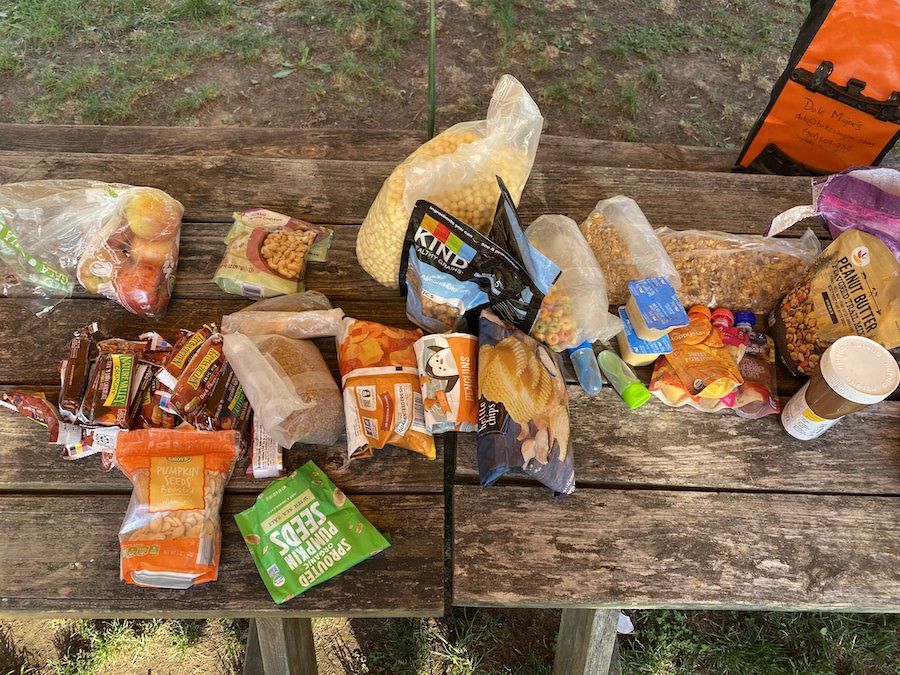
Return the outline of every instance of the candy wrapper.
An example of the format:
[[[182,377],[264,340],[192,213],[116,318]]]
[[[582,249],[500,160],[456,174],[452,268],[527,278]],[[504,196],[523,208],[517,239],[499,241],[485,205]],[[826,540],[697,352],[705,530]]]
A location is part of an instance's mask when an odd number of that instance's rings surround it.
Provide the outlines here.
[[[98,331],[97,323],[91,323],[75,332],[71,342],[68,356],[61,364],[61,388],[59,402],[60,415],[68,422],[75,422],[82,401],[89,382],[93,344],[92,335]]]
[[[252,507],[235,515],[235,520],[266,587],[275,603],[281,604],[351,568],[390,546],[389,542],[366,519],[352,503],[313,462],[309,461],[290,475],[274,482],[261,493]]]
[[[426,432],[436,434],[452,431],[472,432],[477,430],[478,397],[477,392],[477,361],[478,339],[472,335],[461,333],[426,336],[416,341],[414,347],[418,364],[420,385],[423,399]]]
[[[489,310],[481,315],[478,367],[479,391],[479,417],[477,451],[479,475],[482,485],[491,485],[508,471],[520,471],[532,476],[555,492],[569,494],[575,489],[573,454],[571,450],[567,392],[558,356],[544,345],[499,319]]]
[[[436,455],[434,440],[426,430],[414,343],[423,336],[421,331],[392,328],[374,322],[346,319],[337,341],[338,360],[342,378],[344,409],[346,419],[349,457],[365,457],[388,444],[396,445],[435,459]]]

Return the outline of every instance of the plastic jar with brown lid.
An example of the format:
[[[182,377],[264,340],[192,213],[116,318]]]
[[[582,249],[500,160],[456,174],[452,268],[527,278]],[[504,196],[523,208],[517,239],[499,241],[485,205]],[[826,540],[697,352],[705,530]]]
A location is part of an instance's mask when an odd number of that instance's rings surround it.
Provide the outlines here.
[[[785,407],[781,418],[784,428],[793,436],[801,440],[808,440],[818,437],[845,415],[855,412],[885,399],[900,385],[900,368],[889,351],[871,339],[859,336],[847,336],[839,339],[827,348],[810,380],[792,397]]]

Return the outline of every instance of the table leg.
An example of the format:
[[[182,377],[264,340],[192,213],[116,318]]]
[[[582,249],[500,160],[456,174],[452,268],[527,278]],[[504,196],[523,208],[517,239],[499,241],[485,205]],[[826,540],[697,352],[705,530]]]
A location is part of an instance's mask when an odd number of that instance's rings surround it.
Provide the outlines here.
[[[263,672],[262,658],[255,619],[251,619],[248,632],[243,670],[243,675],[258,675]]]
[[[617,641],[617,629],[619,609],[563,609],[561,618],[553,675],[603,675],[618,672],[618,663],[611,664]]]
[[[244,675],[317,675],[317,665],[311,620],[307,618],[258,618],[252,622],[248,642],[247,652],[248,658],[245,662]],[[251,646],[255,638],[261,658],[254,665],[249,659],[255,656]],[[256,673],[248,670],[250,666],[257,667]]]

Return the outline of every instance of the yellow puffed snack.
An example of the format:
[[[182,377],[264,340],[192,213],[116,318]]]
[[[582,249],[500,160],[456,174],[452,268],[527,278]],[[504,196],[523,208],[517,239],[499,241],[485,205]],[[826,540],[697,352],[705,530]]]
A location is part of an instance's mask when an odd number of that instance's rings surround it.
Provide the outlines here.
[[[533,164],[543,122],[539,109],[522,85],[512,75],[504,75],[495,88],[486,119],[454,125],[418,148],[397,167],[385,181],[360,228],[356,246],[357,258],[365,270],[383,286],[397,288],[403,241],[411,212],[417,200],[426,199],[483,233],[488,234],[499,195],[496,175],[502,178],[514,200],[518,203]]]

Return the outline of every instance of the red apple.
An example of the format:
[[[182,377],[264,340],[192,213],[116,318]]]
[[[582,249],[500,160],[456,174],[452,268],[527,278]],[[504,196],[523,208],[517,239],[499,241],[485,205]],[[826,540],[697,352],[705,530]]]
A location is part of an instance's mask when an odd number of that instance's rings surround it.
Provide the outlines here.
[[[135,239],[132,244],[131,255],[132,259],[139,262],[144,262],[160,269],[165,268],[167,258],[171,255],[173,263],[176,252],[173,239],[158,239],[154,240],[140,239]]]
[[[167,306],[170,296],[167,278],[159,268],[144,262],[138,262],[119,271],[116,277],[116,289],[120,304],[134,313],[146,317],[155,317],[163,314]]]
[[[164,193],[156,191],[139,191],[128,202],[125,208],[125,216],[131,230],[137,237],[148,239],[173,236],[181,222],[181,207],[177,202]]]

